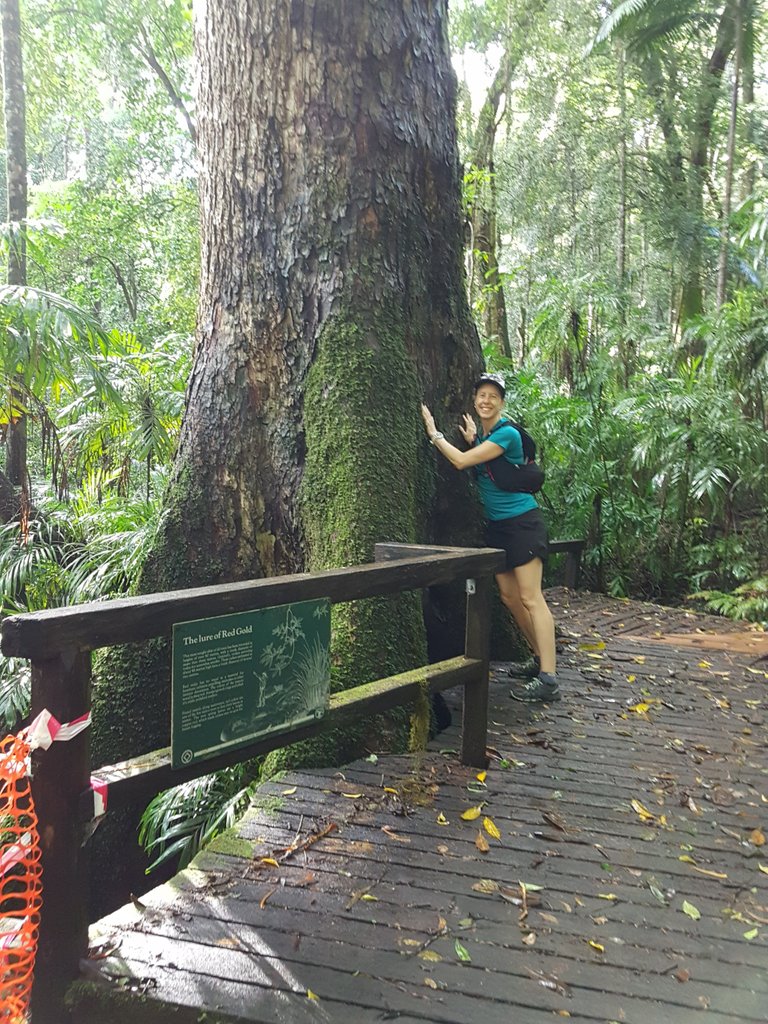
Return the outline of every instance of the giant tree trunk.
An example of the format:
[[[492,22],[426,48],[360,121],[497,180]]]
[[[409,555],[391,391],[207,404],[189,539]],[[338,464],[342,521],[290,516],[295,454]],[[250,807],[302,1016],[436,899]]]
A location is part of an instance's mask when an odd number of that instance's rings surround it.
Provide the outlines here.
[[[161,531],[139,582],[143,592],[293,572],[370,560],[375,540],[475,541],[469,482],[444,464],[437,467],[420,425],[418,403],[423,398],[435,407],[437,422],[450,432],[468,406],[472,379],[482,363],[464,292],[458,162],[454,123],[455,82],[446,37],[446,0],[312,0],[289,4],[263,0],[232,0],[200,7],[196,32],[199,62],[198,133],[201,168],[202,262],[198,341],[181,438]],[[167,669],[153,651],[112,659],[100,696],[96,744],[99,758],[138,753],[164,741],[169,721]],[[424,658],[424,634],[417,602],[406,599],[359,604],[338,614],[334,627],[337,682],[362,681],[402,669]]]
[[[25,135],[25,101],[19,0],[0,0],[0,17],[2,24],[3,89],[6,147],[7,215],[10,235],[7,278],[9,285],[26,285],[26,263],[25,224],[27,213],[27,165]],[[19,406],[20,400],[17,392],[12,387],[9,399],[9,426],[7,440],[6,473],[12,484],[26,488],[27,481],[26,430],[26,418]]]

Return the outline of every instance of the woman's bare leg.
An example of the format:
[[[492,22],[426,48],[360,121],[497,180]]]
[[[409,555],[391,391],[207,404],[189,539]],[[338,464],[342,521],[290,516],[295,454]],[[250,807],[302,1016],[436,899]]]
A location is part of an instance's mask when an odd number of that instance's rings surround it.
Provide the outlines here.
[[[533,633],[534,651],[538,654],[542,672],[553,675],[556,671],[556,657],[554,621],[542,592],[543,562],[539,557],[530,562],[511,570],[515,579],[520,602],[527,613],[529,627]]]
[[[510,613],[526,639],[533,653],[536,657],[540,656],[533,624],[531,617],[521,598],[519,586],[513,569],[504,573],[496,574],[496,579],[502,602]]]

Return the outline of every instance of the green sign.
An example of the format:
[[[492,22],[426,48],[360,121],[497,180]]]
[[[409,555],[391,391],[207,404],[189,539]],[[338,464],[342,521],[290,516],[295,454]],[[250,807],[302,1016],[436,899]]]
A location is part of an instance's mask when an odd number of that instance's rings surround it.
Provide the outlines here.
[[[177,624],[173,627],[171,755],[174,768],[209,758],[233,747],[242,746],[271,733],[283,731],[321,717],[327,707],[330,676],[330,605],[326,599],[299,603]]]

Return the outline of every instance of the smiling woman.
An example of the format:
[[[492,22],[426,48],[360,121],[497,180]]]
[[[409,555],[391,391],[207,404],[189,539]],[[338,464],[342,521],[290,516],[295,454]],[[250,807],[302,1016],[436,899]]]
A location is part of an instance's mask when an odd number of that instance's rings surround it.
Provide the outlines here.
[[[432,414],[425,404],[420,408],[430,443],[459,470],[474,468],[486,516],[486,543],[491,547],[504,549],[506,556],[506,570],[496,576],[501,598],[531,647],[533,658],[522,674],[525,680],[511,690],[511,697],[526,702],[559,700],[561,695],[557,684],[554,622],[542,592],[543,566],[548,544],[546,526],[533,494],[500,489],[486,465],[502,458],[515,465],[525,464],[521,433],[503,414],[506,389],[504,379],[500,374],[483,373],[476,382],[474,390],[474,408],[480,422],[480,431],[471,415],[464,414],[459,429],[470,449],[463,451],[451,444],[437,428]]]

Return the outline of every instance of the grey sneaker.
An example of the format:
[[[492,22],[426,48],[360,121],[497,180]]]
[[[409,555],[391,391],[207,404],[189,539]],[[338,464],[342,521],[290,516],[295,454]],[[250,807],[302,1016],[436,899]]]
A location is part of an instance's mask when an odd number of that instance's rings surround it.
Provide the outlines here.
[[[537,702],[548,703],[560,700],[561,696],[556,677],[545,673],[540,673],[538,677],[529,680],[513,687],[510,692],[510,696],[516,700],[530,703]]]
[[[532,656],[527,661],[518,663],[512,663],[508,671],[509,676],[513,678],[532,679],[538,676],[540,671],[540,662],[537,656]]]

